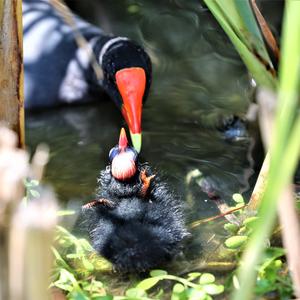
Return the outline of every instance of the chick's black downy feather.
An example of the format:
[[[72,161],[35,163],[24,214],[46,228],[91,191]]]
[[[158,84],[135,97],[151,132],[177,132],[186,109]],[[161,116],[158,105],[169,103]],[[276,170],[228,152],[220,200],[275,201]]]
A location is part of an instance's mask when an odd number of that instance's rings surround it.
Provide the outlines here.
[[[111,174],[110,167],[108,167],[100,173],[97,195],[98,199],[106,199],[110,201],[111,205],[98,205],[86,211],[89,231],[93,246],[96,251],[113,263],[116,269],[123,272],[144,271],[157,267],[171,260],[181,249],[181,242],[189,233],[185,230],[182,207],[178,198],[170,192],[165,183],[162,183],[157,176],[154,177],[148,190],[146,195],[141,196],[140,192],[143,184],[140,178],[140,173],[145,169],[147,176],[153,175],[149,166],[142,165],[138,165],[138,173],[128,182],[122,182],[115,179]]]

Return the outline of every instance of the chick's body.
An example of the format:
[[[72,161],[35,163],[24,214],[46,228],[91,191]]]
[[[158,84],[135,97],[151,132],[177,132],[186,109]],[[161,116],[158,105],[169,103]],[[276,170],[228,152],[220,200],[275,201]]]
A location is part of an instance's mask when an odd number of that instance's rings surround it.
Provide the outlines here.
[[[136,271],[145,271],[163,264],[171,260],[181,249],[181,242],[188,234],[184,226],[182,206],[179,200],[156,175],[152,180],[146,194],[142,194],[143,186],[143,182],[141,179],[141,173],[145,172],[147,176],[153,175],[149,166],[138,164],[137,173],[128,181],[120,181],[114,178],[111,174],[110,166],[105,170],[101,171],[99,179],[99,187],[97,191],[98,199],[104,199],[109,201],[109,204],[98,205],[88,211],[89,232],[94,249],[107,259],[111,261],[118,270],[127,272]]]

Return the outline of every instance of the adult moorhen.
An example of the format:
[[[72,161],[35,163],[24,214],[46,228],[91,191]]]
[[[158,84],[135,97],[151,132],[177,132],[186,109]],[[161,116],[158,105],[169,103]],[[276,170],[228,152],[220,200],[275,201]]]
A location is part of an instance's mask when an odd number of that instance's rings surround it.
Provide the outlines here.
[[[183,239],[189,235],[184,225],[183,210],[182,205],[179,200],[158,177],[154,175],[149,165],[138,163],[138,154],[134,148],[128,146],[125,130],[122,128],[118,145],[111,149],[109,156],[109,165],[101,172],[98,180],[97,199],[83,206],[83,215],[94,249],[108,260],[112,262],[116,269],[123,272],[142,272],[161,265],[171,260],[181,249]]]
[[[66,24],[62,17],[51,4],[51,0],[23,0],[24,48],[25,94],[25,107],[29,109],[51,107],[65,103],[82,103],[100,98],[100,92],[104,90],[120,109],[128,125],[134,146],[139,152],[141,147],[141,125],[142,103],[146,98],[150,89],[152,68],[150,58],[142,47],[125,37],[118,37],[105,34],[102,30],[84,21],[78,17],[74,16],[76,27],[89,44],[103,72],[103,79],[98,80],[93,69],[86,49],[79,48],[76,42],[73,28]]]

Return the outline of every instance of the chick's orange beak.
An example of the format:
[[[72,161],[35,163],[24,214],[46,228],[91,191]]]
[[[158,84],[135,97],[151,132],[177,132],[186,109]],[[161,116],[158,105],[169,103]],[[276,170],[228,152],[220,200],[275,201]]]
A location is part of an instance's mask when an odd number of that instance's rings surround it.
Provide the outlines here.
[[[123,101],[122,109],[121,110],[125,120],[127,122],[130,132],[133,145],[138,152],[140,152],[141,146],[141,125],[143,97],[144,95],[146,84],[146,77],[145,72],[142,68],[138,67],[133,67],[131,68],[125,68],[117,71],[115,77],[117,86]]]

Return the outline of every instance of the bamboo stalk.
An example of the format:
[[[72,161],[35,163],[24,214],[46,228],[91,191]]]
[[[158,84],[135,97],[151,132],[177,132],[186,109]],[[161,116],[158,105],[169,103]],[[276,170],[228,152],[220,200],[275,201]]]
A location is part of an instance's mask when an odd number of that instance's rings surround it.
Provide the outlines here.
[[[298,298],[300,297],[300,265],[299,261],[300,253],[300,225],[296,210],[293,189],[292,185],[288,185],[283,191],[278,204],[278,212],[280,223],[282,226],[282,237],[284,246],[287,251],[287,259],[289,268],[293,280],[295,293]],[[259,89],[257,95],[257,100],[260,108],[259,123],[265,149],[269,149],[272,135],[272,131],[274,124],[275,112],[275,108],[277,100],[276,94],[270,91]],[[264,162],[253,192],[250,199],[249,206],[251,210],[257,209],[260,203],[266,187],[266,180],[270,165],[270,159],[268,153]]]
[[[15,133],[5,127],[0,127],[0,267],[0,300],[17,300],[28,299],[33,300],[50,299],[50,293],[48,289],[50,271],[53,261],[51,253],[51,248],[56,220],[56,206],[53,193],[43,193],[39,200],[29,202],[28,206],[20,205],[20,201],[23,197],[24,193],[24,187],[23,180],[29,173],[29,162],[27,153],[24,150],[16,148],[17,142],[17,137]],[[35,157],[36,173],[41,176],[45,164],[47,160],[48,154],[44,149],[39,149]]]
[[[300,298],[300,239],[300,225],[298,216],[295,207],[294,190],[292,185],[286,187],[281,196],[278,205],[278,211],[280,223],[282,227],[282,235],[283,243],[287,251],[287,257],[288,265],[291,275],[293,281],[294,289],[295,294],[297,298]]]
[[[271,91],[264,89],[260,88],[257,92],[256,98],[258,103],[259,109],[259,122],[260,130],[264,146],[267,152],[269,147],[271,139],[274,120],[277,99],[276,94]],[[269,171],[270,166],[270,162],[269,151],[267,153],[262,166],[252,193],[247,208],[250,212],[258,209],[259,206],[264,193],[267,182],[267,178]]]
[[[10,299],[9,290],[9,268],[8,264],[9,258],[9,229],[14,209],[21,199],[24,193],[23,183],[23,179],[26,175],[28,170],[28,156],[23,150],[15,149],[17,142],[17,137],[13,132],[0,126],[0,267],[0,299],[5,300]]]
[[[22,35],[22,0],[1,0],[0,3],[0,120],[8,127],[14,130],[18,134],[20,147],[24,147],[25,138],[24,127],[24,105],[23,82],[23,58]]]
[[[53,261],[51,250],[51,246],[53,239],[56,222],[56,208],[55,199],[52,192],[44,192],[39,201],[31,201],[27,207],[21,207],[15,215],[13,219],[10,235],[10,287],[11,299],[17,300],[28,299],[33,300],[50,299],[50,292],[48,288],[50,283],[49,277]]]

